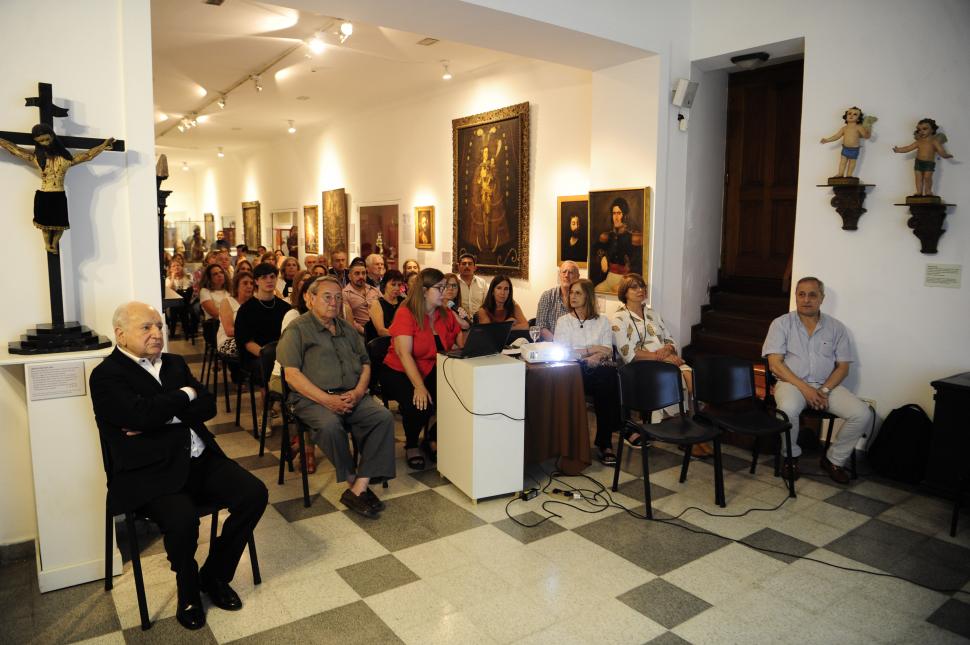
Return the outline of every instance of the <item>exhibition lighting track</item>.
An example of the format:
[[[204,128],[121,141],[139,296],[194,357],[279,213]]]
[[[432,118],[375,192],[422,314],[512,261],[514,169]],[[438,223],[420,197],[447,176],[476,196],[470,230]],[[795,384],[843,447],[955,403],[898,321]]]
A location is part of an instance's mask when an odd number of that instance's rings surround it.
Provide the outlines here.
[[[292,54],[306,47],[307,43],[302,40],[293,46],[287,49],[257,70],[244,75],[228,88],[215,94],[213,98],[209,98],[189,113],[195,115],[202,114],[205,109],[216,103],[221,103],[220,107],[225,104],[226,97],[241,86],[252,81],[254,77],[258,78]],[[160,139],[178,127],[181,120],[172,124],[161,132],[155,139]],[[319,29],[314,31],[313,34],[325,32],[338,22],[332,19],[329,23]]]

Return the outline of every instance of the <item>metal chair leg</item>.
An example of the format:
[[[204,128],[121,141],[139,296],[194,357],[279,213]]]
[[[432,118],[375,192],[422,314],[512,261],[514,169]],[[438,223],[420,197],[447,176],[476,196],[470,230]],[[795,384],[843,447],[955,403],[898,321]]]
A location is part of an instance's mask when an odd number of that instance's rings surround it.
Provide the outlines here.
[[[296,430],[298,434],[299,452],[301,456],[300,462],[301,464],[301,474],[303,490],[304,504],[304,508],[309,508],[311,504],[310,501],[306,460],[306,456],[308,449],[312,449],[312,445],[308,448],[306,445],[304,434],[304,428],[298,419]]]
[[[106,504],[106,520],[105,543],[105,570],[104,587],[105,591],[110,591],[113,587],[113,559],[111,553],[114,541],[113,538],[113,518]]]
[[[759,455],[760,451],[760,437],[755,436],[752,450],[752,455],[749,473],[751,474],[755,474]]]
[[[217,537],[218,526],[219,522],[219,515],[218,510],[211,514],[210,542],[210,550]]]
[[[137,539],[135,532],[135,521],[132,513],[126,513],[125,518],[129,541],[129,547],[131,551],[131,558],[135,582],[137,600],[138,604],[142,630],[147,630],[151,628],[152,624],[149,618],[148,610]]]
[[[223,358],[222,363],[223,382],[224,386],[223,388],[225,403],[225,410],[227,413],[231,412],[229,394],[230,382],[227,363]],[[214,395],[218,396],[218,383],[216,383]]]
[[[686,481],[688,469],[690,463],[691,455],[693,444],[687,444],[686,447],[681,470],[679,482],[683,483]]]
[[[792,476],[788,478],[789,497],[796,498],[794,478],[794,460],[790,428],[785,431],[785,440],[788,463],[792,465]]]
[[[259,436],[260,441],[259,456],[261,457],[264,455],[266,436],[268,416],[269,413],[270,397],[265,395],[263,403],[262,420]]]
[[[258,585],[261,584],[261,577],[258,562],[254,539],[253,535],[251,533],[248,540],[248,545],[252,569],[254,585]]]
[[[620,472],[620,467],[624,445],[623,433],[621,431],[618,443],[616,455],[616,463],[614,467],[613,480],[611,490],[616,493],[618,489],[618,483]],[[645,446],[641,448],[646,450]],[[623,430],[626,430],[625,425]]]
[[[644,485],[645,510],[647,519],[653,520],[652,501],[651,488],[649,474],[649,466],[648,453],[651,447],[644,445],[641,450],[642,454],[642,465]]]
[[[254,438],[259,438],[259,426],[257,420],[255,393],[255,386],[251,375],[249,383],[250,396],[251,412],[253,427],[252,433]]]
[[[715,437],[713,441],[714,451],[715,488],[715,504],[723,508],[726,506],[723,478],[723,471],[721,447],[720,437]]]

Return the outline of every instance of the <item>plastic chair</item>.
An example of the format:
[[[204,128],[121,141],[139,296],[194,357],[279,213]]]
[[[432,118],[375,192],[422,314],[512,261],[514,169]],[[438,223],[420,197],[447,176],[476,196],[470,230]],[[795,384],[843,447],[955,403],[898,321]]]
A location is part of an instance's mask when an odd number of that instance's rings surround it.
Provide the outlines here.
[[[791,424],[784,412],[777,410],[770,412],[756,395],[753,364],[749,361],[731,357],[717,356],[696,357],[692,364],[695,402],[707,404],[705,411],[695,414],[695,421],[711,423],[723,431],[729,431],[754,437],[750,473],[755,474],[762,438],[777,434],[790,438]],[[780,476],[781,450],[775,456],[775,476]],[[736,405],[724,410],[719,407],[747,401],[748,406],[738,409]],[[789,496],[796,497],[794,481],[788,480]],[[788,460],[792,460],[792,449],[790,441],[786,441]]]
[[[719,507],[725,507],[720,437],[722,432],[714,425],[697,423],[689,417],[684,403],[680,368],[672,364],[658,361],[635,361],[619,368],[620,396],[623,416],[627,428],[634,430],[646,439],[686,446],[679,482],[685,482],[691,458],[691,445],[710,441],[714,442],[715,502]],[[645,418],[653,411],[663,409],[673,405],[679,405],[681,415],[665,419],[657,424],[634,423],[630,417],[630,412],[637,411]],[[648,453],[651,447],[645,445],[641,450],[647,519],[653,519],[652,503],[650,490]],[[612,490],[617,492],[623,444],[621,440],[618,447]]]

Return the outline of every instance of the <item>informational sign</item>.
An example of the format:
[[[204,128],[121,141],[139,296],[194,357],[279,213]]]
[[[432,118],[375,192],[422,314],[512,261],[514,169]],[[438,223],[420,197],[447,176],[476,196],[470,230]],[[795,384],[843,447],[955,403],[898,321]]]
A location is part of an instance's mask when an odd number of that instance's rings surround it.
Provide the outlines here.
[[[414,228],[411,213],[407,211],[402,210],[400,215],[401,225],[399,228],[401,236],[401,244],[414,244]]]
[[[68,362],[59,362],[36,365],[27,365],[29,388],[28,394],[31,401],[82,396],[86,395],[86,387],[85,370],[83,361],[72,361]]]
[[[925,287],[939,287],[960,289],[961,285],[961,279],[962,265],[954,264],[941,264],[930,263],[926,264]]]

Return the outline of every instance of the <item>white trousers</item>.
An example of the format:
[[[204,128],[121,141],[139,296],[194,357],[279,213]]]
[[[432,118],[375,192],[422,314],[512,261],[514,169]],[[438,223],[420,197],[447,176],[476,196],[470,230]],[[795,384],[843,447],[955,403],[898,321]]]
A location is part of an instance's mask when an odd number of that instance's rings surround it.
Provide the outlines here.
[[[828,398],[828,411],[846,421],[830,447],[827,456],[830,462],[838,466],[844,466],[849,459],[859,438],[868,430],[872,422],[871,411],[868,405],[844,387],[840,385],[832,390]],[[792,457],[799,457],[803,451],[797,443],[799,429],[799,416],[806,406],[806,400],[798,388],[789,383],[780,381],[775,385],[774,392],[777,408],[787,414],[792,425],[791,436],[796,442],[792,447]]]

